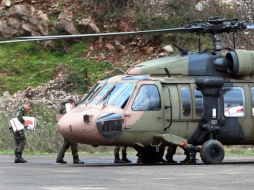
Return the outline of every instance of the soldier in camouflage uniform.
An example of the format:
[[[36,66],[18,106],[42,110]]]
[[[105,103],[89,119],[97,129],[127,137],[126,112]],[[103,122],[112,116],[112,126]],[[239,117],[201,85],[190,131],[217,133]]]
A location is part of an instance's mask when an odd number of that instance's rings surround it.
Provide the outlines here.
[[[57,163],[66,164],[67,164],[67,162],[63,160],[65,153],[69,148],[70,146],[71,148],[73,159],[73,163],[76,164],[84,164],[84,162],[80,161],[78,153],[78,144],[70,141],[64,138],[64,142],[58,153],[56,161]],[[76,106],[76,104],[74,100],[72,99],[68,99],[68,100],[61,103],[60,112],[60,114],[65,114],[69,111],[67,106],[65,105],[67,104],[71,105],[70,106],[69,110],[70,109]]]
[[[24,130],[18,131],[15,132],[11,129],[13,133],[15,142],[15,158],[14,162],[17,163],[26,163],[27,161],[23,159],[22,154],[25,146],[26,140],[25,134]],[[12,116],[18,118],[19,121],[23,124],[26,129],[27,125],[24,120],[23,117],[28,112],[33,108],[32,103],[28,102],[30,103],[26,103],[22,106],[18,107],[15,111],[14,115]]]
[[[122,149],[122,159],[120,159],[120,155],[119,154],[121,147],[119,146],[115,146],[114,151],[114,157],[115,155],[114,163],[131,163],[131,162],[127,157],[127,146],[123,146]]]
[[[193,153],[189,151],[184,148],[183,148],[185,156],[186,156],[185,159],[180,162],[181,163],[196,163],[197,161],[196,157],[196,153],[195,152]],[[173,146],[169,146],[167,150],[166,156],[165,157],[167,162],[170,163],[177,163],[174,159],[173,161],[173,157],[176,152],[177,146],[175,146],[171,145]]]

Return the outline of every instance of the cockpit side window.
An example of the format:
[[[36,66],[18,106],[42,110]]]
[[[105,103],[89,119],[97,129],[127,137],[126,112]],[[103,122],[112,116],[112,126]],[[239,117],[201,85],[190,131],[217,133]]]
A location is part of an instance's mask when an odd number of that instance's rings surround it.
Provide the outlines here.
[[[183,116],[186,116],[187,117],[191,115],[191,96],[189,87],[181,87],[180,92],[181,92],[182,108],[182,112]]]
[[[137,95],[132,106],[132,110],[135,111],[156,111],[161,110],[161,100],[160,95],[158,89],[155,85],[142,85],[139,90]]]
[[[107,81],[101,81],[97,83],[89,92],[78,104],[90,103],[89,102],[93,99],[93,97],[106,82]]]
[[[244,93],[242,88],[238,87],[226,87],[228,88],[223,88],[224,100],[224,113],[225,117],[243,117],[245,116]]]

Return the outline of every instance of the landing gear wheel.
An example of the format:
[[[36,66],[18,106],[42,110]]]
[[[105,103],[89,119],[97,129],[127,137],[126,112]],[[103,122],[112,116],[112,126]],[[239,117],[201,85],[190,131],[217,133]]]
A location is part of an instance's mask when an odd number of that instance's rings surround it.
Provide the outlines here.
[[[216,164],[221,163],[224,158],[224,151],[223,146],[219,141],[215,140],[208,140],[202,145],[200,153],[200,156],[204,164]]]

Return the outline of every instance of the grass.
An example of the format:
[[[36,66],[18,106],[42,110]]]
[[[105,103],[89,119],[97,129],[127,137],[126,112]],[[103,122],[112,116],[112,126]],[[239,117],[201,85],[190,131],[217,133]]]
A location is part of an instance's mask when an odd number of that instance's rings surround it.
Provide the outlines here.
[[[55,47],[52,49],[44,49],[41,45],[34,43],[27,42],[25,43],[5,44],[0,46],[0,95],[5,91],[13,93],[26,88],[29,86],[37,86],[48,81],[54,77],[54,74],[60,66],[64,65],[69,73],[69,77],[67,82],[75,82],[75,91],[82,93],[86,92],[87,88],[84,85],[84,72],[87,71],[88,73],[90,83],[92,84],[100,78],[102,74],[111,69],[111,64],[107,62],[98,62],[89,60],[86,58],[87,46],[85,42],[81,42],[73,44],[65,42],[57,42]]]

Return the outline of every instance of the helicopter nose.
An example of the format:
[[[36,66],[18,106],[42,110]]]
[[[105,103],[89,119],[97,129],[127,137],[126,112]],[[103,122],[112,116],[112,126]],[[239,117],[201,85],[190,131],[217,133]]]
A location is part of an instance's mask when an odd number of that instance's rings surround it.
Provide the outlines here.
[[[84,109],[77,108],[64,115],[63,116],[58,122],[58,130],[63,136],[65,138],[71,141],[81,143],[95,145],[99,143],[107,143],[107,141],[100,134],[96,126],[96,119],[97,117],[100,113],[100,111],[95,109],[88,109],[84,111]]]
[[[93,145],[110,145],[118,138],[119,138],[123,131],[123,124],[122,113],[118,109],[114,109],[110,108],[106,109],[98,108],[88,108],[80,107],[74,110],[71,110],[71,112],[64,115],[58,122],[58,131],[62,134],[64,138],[74,142]]]

